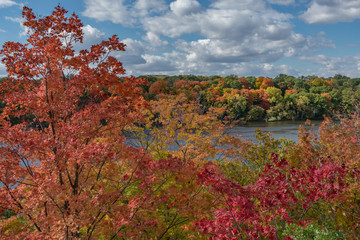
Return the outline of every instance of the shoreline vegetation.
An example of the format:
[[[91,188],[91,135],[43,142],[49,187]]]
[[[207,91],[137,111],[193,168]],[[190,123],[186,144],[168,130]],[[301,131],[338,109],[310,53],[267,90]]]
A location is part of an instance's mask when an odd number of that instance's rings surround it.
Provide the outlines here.
[[[339,75],[326,79],[311,76],[300,79],[282,74],[273,79],[262,77],[215,76],[211,77],[192,76],[160,77],[148,76],[144,78],[122,77],[125,73],[122,63],[112,56],[112,52],[125,51],[125,46],[116,35],[76,54],[73,47],[83,40],[82,23],[76,14],[69,15],[59,4],[49,16],[37,16],[29,7],[23,6],[24,25],[28,30],[28,44],[6,42],[0,51],[9,76],[1,80],[0,144],[0,239],[8,240],[53,239],[77,240],[184,239],[216,240],[225,239],[315,239],[328,240],[360,238],[360,112],[357,106],[360,79],[352,79]],[[297,119],[320,119],[327,115],[316,132],[301,126],[297,142],[286,139],[274,139],[268,132],[256,131],[256,143],[224,133],[227,127],[242,121]],[[137,134],[138,148],[126,144],[125,132]],[[331,118],[338,114],[343,114],[335,125]]]
[[[163,76],[150,75],[138,77],[147,79],[149,86],[143,86],[143,95],[147,101],[156,100],[173,97],[181,94],[185,95],[187,99],[195,102],[199,104],[204,113],[210,108],[215,107],[223,110],[219,117],[228,121],[233,122],[244,123],[248,121],[270,121],[293,120],[323,120],[325,116],[335,118],[340,114],[348,115],[354,113],[354,108],[360,101],[360,78],[351,78],[338,74],[332,77],[327,78],[323,78],[315,76],[307,76],[295,77],[283,74],[279,74],[276,78],[247,76],[249,77],[239,77],[235,75],[223,76],[197,76],[193,75]]]
[[[156,101],[163,98],[175,98],[179,95],[185,96],[186,100],[194,102],[200,106],[200,112],[205,113],[211,108],[215,108],[219,109],[219,113],[218,118],[224,122],[236,125],[244,125],[248,122],[267,122],[297,120],[324,120],[324,117],[329,117],[333,119],[338,119],[340,115],[345,116],[350,115],[355,112],[355,108],[360,102],[360,78],[351,78],[343,75],[337,74],[332,77],[324,78],[313,76],[306,76],[296,77],[283,74],[280,74],[274,78],[249,76],[245,77],[239,77],[235,75],[221,76],[179,75],[175,76],[157,75],[142,75],[137,78],[147,79],[147,84],[141,86],[143,91],[142,95],[147,102]],[[1,77],[0,82],[5,81],[6,77]],[[0,102],[0,110],[5,104]]]

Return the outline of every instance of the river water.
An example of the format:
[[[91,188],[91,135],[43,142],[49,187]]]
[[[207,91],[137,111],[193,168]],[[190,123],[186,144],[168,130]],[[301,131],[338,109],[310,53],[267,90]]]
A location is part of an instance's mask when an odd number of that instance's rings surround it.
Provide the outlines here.
[[[270,132],[273,138],[277,139],[282,138],[286,138],[296,142],[298,141],[298,130],[300,125],[304,126],[308,129],[312,129],[316,132],[318,131],[319,125],[322,121],[311,121],[312,126],[305,125],[305,121],[280,121],[276,122],[249,122],[244,125],[234,127],[228,130],[228,133],[234,136],[239,135],[242,137],[247,138],[255,142],[255,130],[260,129],[265,132]]]
[[[255,133],[256,129],[261,129],[262,131],[271,133],[272,137],[276,139],[285,138],[293,141],[298,143],[298,130],[301,124],[308,129],[312,129],[316,132],[318,132],[319,125],[322,121],[311,121],[311,126],[305,125],[305,121],[279,121],[277,122],[249,122],[244,125],[236,126],[226,130],[226,133],[235,136],[248,139],[256,143]],[[139,142],[137,137],[131,136],[127,136],[126,143],[134,147],[140,147]],[[177,146],[170,146],[170,150],[177,150]]]
[[[305,125],[305,121],[280,121],[278,122],[251,122],[244,124],[246,125],[238,126],[234,127],[226,131],[228,133],[234,136],[240,136],[251,140],[256,142],[255,135],[255,130],[260,129],[263,131],[271,133],[273,138],[277,139],[282,138],[286,138],[291,140],[297,142],[298,130],[300,125]],[[139,143],[137,138],[131,138],[131,137],[126,140],[126,144],[136,147],[140,147]],[[316,126],[306,126],[306,128],[315,130],[316,133],[321,122],[322,121],[312,121],[311,123]],[[173,146],[169,149],[176,150],[176,146]],[[4,185],[0,184],[0,188]],[[1,148],[1,142],[0,145]]]

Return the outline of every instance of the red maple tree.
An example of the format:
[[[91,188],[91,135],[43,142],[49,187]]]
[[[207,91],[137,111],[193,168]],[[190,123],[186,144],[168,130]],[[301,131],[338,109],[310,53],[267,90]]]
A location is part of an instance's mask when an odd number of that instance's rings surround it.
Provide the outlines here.
[[[9,76],[0,84],[1,100],[6,104],[0,116],[0,140],[1,144],[0,179],[0,207],[17,212],[25,221],[22,228],[8,232],[1,232],[2,238],[53,239],[73,239],[81,237],[87,239],[94,237],[96,230],[110,212],[116,212],[113,218],[116,223],[130,221],[135,213],[136,206],[123,207],[121,211],[114,211],[124,205],[129,205],[126,194],[128,188],[141,176],[139,168],[139,163],[148,157],[145,151],[127,146],[121,133],[126,126],[142,120],[140,109],[145,106],[139,85],[146,83],[142,80],[131,77],[119,77],[126,72],[120,62],[110,55],[114,51],[124,51],[125,45],[115,36],[88,49],[75,52],[74,45],[83,41],[82,23],[75,14],[67,17],[67,11],[58,5],[49,17],[37,17],[28,6],[23,8],[24,25],[28,30],[28,38],[26,44],[6,42],[0,52]]]

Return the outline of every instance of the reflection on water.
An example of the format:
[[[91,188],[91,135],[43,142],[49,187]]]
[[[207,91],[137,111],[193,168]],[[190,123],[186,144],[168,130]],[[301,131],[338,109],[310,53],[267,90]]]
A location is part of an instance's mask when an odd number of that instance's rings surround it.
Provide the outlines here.
[[[270,132],[275,139],[286,138],[296,142],[298,141],[298,130],[300,125],[304,125],[308,129],[313,129],[316,133],[318,130],[318,128],[321,121],[311,121],[311,125],[315,125],[314,127],[305,125],[305,121],[281,121],[279,122],[250,122],[242,126],[237,126],[233,128],[228,130],[228,133],[234,136],[239,135],[242,137],[250,139],[255,141],[255,137],[254,135],[256,129],[260,129],[265,132]]]

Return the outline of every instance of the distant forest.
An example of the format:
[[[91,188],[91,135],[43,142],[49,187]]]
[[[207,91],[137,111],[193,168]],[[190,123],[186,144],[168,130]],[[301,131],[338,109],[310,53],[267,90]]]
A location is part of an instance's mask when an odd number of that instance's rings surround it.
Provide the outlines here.
[[[144,75],[137,77],[147,79],[148,85],[142,85],[144,99],[148,101],[157,101],[164,98],[172,98],[183,94],[187,99],[201,105],[201,108],[204,114],[211,108],[216,108],[220,110],[219,118],[233,122],[260,121],[305,120],[323,120],[324,116],[331,117],[337,116],[338,114],[347,115],[354,113],[356,106],[359,106],[360,98],[360,78],[352,78],[338,74],[329,78],[323,78],[316,76],[305,76],[297,77],[281,74],[274,78],[249,76],[245,77],[239,77],[235,75],[223,76],[218,76],[180,75],[176,76],[156,75]],[[0,109],[3,107],[5,103],[0,103]],[[2,77],[0,81],[2,81],[7,77]],[[13,119],[16,122],[21,119]]]
[[[339,113],[347,115],[353,113],[360,100],[360,78],[352,78],[338,74],[329,78],[323,78],[315,76],[307,76],[297,77],[281,74],[274,78],[249,76],[247,77],[239,77],[235,75],[223,76],[205,76],[185,75],[173,76],[155,75],[139,76],[139,78],[145,78],[149,81],[149,86],[143,86],[144,96],[146,100],[158,100],[162,98],[168,98],[182,94],[186,96],[188,100],[192,100],[200,104],[205,113],[211,107],[224,109],[221,118],[230,120],[247,121],[270,121],[316,119],[321,120],[325,116],[332,117]]]

